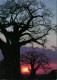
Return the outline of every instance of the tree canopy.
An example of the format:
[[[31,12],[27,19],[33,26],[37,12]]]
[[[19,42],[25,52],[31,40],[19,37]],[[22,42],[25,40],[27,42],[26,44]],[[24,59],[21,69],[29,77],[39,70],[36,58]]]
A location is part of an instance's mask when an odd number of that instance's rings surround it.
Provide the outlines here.
[[[20,46],[24,45],[28,43],[31,43],[31,41],[34,42],[39,43],[37,44],[42,45],[44,44],[46,40],[45,36],[48,35],[49,32],[52,28],[51,19],[53,15],[52,16],[52,11],[51,9],[46,7],[46,5],[42,2],[41,1],[39,2],[34,0],[30,1],[32,0],[27,0],[21,3],[19,3],[14,0],[15,1],[11,0],[9,0],[4,4],[0,5],[0,32],[5,36],[6,40],[6,44],[8,43],[9,45],[13,44],[11,43],[15,41],[13,40],[17,41],[15,40],[19,39],[19,44]]]
[[[6,70],[7,69],[6,71],[7,75],[5,75],[9,77],[13,77],[15,78],[21,75],[19,75],[20,73],[20,47],[28,43],[34,42],[40,45],[44,46],[45,43],[47,39],[46,40],[46,36],[50,33],[48,32],[53,28],[51,20],[52,21],[51,17],[52,18],[53,17],[52,12],[52,10],[51,9],[46,7],[46,6],[43,2],[39,1],[39,2],[36,0],[25,0],[20,3],[19,0],[7,0],[4,4],[0,5],[0,33],[4,35],[6,39],[6,42],[4,42],[0,37],[0,48],[3,54],[5,62],[6,68],[7,66]]]

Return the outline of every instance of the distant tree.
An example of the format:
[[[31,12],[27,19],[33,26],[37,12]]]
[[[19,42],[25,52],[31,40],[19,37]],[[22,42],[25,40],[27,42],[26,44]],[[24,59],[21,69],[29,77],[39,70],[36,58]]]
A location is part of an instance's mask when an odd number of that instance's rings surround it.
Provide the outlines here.
[[[19,0],[7,0],[4,4],[0,5],[0,33],[4,35],[6,40],[6,42],[4,42],[1,38],[0,41],[0,47],[2,51],[3,54],[6,67],[6,69],[5,69],[7,74],[6,77],[8,76],[9,77],[16,78],[20,77],[21,72],[20,69],[21,71],[20,66],[20,47],[28,43],[34,42],[38,44],[43,46],[46,41],[46,35],[48,35],[50,30],[52,29],[52,26],[51,19],[53,15],[52,16],[52,11],[51,9],[46,7],[46,5],[42,2],[41,1],[39,2],[36,0],[24,0],[24,2],[21,1],[20,3]]]
[[[44,53],[40,53],[32,51],[31,52],[27,52],[21,55],[21,62],[25,64],[29,64],[31,66],[30,73],[31,78],[32,77],[36,75],[36,71],[41,67],[49,63],[49,59],[48,58]]]
[[[45,74],[46,75],[48,71],[52,69],[53,68],[48,65],[50,64],[46,65],[42,65],[40,68],[44,70]]]

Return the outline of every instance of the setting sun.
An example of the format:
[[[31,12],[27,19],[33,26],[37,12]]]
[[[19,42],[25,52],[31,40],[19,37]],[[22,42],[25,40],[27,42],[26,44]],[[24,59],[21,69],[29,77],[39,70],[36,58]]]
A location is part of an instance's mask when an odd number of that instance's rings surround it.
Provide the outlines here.
[[[25,72],[28,72],[28,68],[23,68],[24,73]]]
[[[21,70],[22,73],[29,73],[28,67],[22,67]]]

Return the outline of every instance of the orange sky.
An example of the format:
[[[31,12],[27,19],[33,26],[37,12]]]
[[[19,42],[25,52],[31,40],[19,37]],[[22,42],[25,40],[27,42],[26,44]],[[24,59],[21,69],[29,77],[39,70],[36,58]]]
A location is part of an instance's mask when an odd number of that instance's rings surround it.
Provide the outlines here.
[[[21,68],[21,73],[24,74],[30,74],[30,70],[29,72],[30,66],[28,65],[22,65]],[[52,68],[51,69],[47,71],[47,73],[51,71],[52,70],[56,70],[57,68],[57,64],[53,63],[52,63],[48,66]],[[36,74],[44,74],[45,73],[43,69],[38,69],[36,72]]]

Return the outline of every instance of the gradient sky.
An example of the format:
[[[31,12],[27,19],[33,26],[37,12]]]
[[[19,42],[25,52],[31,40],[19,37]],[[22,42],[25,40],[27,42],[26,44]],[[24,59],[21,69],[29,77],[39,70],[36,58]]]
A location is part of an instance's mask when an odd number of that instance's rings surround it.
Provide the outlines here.
[[[56,8],[57,9],[56,3],[57,5],[57,0],[40,0],[43,1],[46,5],[46,6],[54,10],[53,11],[53,12],[55,15],[53,19],[53,23],[55,23],[56,25],[57,19],[56,20],[57,15],[56,12],[57,14],[56,10],[57,12]],[[57,36],[55,34],[51,33],[52,34],[48,36],[48,41],[49,41],[47,45],[50,46],[52,45],[57,46],[56,42],[56,38]]]
[[[48,57],[50,61],[49,67],[51,67],[51,69],[47,71],[47,73],[52,70],[57,70],[57,47],[52,46],[53,50],[49,49],[46,49],[45,52]],[[34,50],[33,51],[35,50],[35,51],[39,52],[43,52],[43,48],[38,48],[38,47],[33,49],[32,47],[21,47],[20,52],[21,54],[22,52],[22,54],[26,52]],[[44,72],[44,70],[40,69],[38,69],[36,73],[39,74],[43,74]],[[26,64],[28,65],[24,64],[20,67],[23,68],[24,67],[25,69],[26,65],[29,69],[30,67],[30,65]],[[26,72],[26,74],[27,74],[27,73]]]
[[[57,19],[56,21],[57,14],[56,16],[56,11],[57,5],[56,7],[57,0],[41,0],[43,2],[47,5],[46,6],[52,9],[54,9],[53,12],[55,15],[53,19],[53,23],[56,23]],[[57,46],[56,41],[56,33],[55,35],[52,31],[51,34],[52,35],[47,36],[48,42],[46,43],[47,47],[47,48],[51,48],[51,46]],[[54,63],[49,64],[55,69],[57,69],[57,63],[54,62]],[[52,55],[51,53],[51,57],[50,54],[48,55],[52,58],[52,57],[54,58],[52,59],[57,61],[56,55],[57,55],[56,53],[55,55],[53,54],[53,57]],[[0,4],[4,3],[6,0],[0,0]],[[0,51],[0,61],[3,57],[3,56]],[[0,34],[0,37],[4,40],[5,40],[4,36]],[[34,46],[37,47],[38,47],[38,45],[34,43]],[[30,44],[25,45],[28,46],[30,46]],[[40,69],[39,72],[40,74],[42,71],[40,73]],[[21,1],[22,0],[20,0],[20,1]],[[57,49],[57,48],[56,47],[56,49]],[[56,66],[56,67],[55,68],[55,66]],[[38,73],[38,72],[37,71],[37,73]],[[39,1],[40,1],[40,0],[39,0]]]

